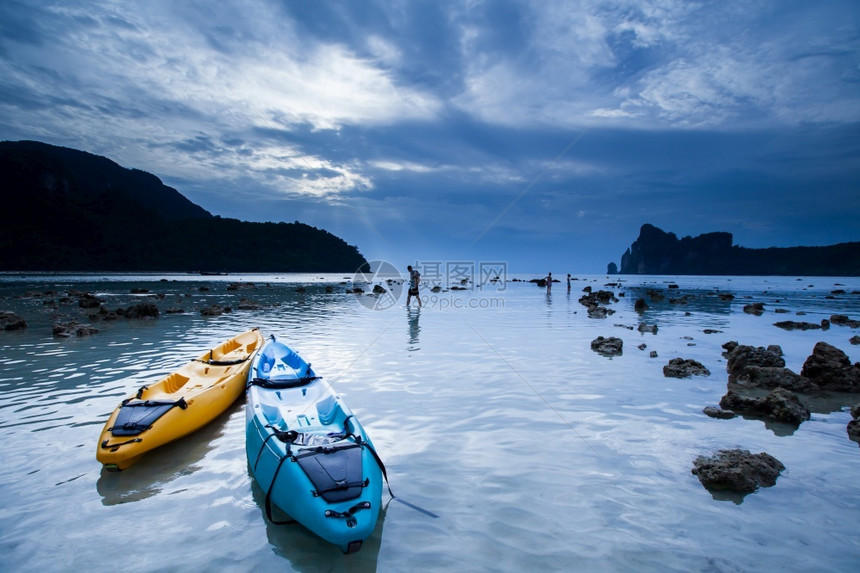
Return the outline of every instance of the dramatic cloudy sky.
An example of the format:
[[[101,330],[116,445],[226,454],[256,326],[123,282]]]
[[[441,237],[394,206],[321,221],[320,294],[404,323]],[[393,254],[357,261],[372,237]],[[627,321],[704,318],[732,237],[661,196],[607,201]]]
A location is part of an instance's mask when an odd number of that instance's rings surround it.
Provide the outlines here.
[[[857,0],[691,1],[684,0],[412,1],[208,0],[44,1],[0,1],[0,140],[32,139],[86,150],[153,173],[213,214],[253,221],[301,221],[329,230],[357,246],[367,258],[389,260],[401,267],[412,261],[505,261],[516,272],[601,273],[624,252],[646,221],[682,236],[720,230],[734,233],[735,244],[751,247],[817,245],[860,240],[860,4]]]

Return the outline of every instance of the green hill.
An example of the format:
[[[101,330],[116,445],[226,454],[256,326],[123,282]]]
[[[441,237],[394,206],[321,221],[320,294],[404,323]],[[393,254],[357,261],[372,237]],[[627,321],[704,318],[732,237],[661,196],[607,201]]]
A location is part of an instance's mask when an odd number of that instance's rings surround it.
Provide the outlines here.
[[[177,271],[244,272],[353,272],[366,262],[358,249],[324,230],[300,223],[251,223],[214,216],[150,174],[139,170],[123,168],[109,159],[81,151],[30,141],[10,142],[0,142],[0,173],[5,220],[0,227],[0,270],[15,271]]]

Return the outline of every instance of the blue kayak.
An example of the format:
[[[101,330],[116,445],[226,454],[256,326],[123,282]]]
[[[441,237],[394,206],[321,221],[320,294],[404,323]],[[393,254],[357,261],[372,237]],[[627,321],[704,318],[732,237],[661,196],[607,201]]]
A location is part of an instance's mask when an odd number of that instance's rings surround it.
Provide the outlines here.
[[[266,516],[272,521],[272,505],[277,506],[294,520],[347,553],[358,551],[375,528],[380,510],[383,474],[382,465],[363,427],[329,384],[315,374],[310,365],[294,351],[271,336],[253,360],[248,377],[246,409],[246,450],[250,469],[266,496]]]

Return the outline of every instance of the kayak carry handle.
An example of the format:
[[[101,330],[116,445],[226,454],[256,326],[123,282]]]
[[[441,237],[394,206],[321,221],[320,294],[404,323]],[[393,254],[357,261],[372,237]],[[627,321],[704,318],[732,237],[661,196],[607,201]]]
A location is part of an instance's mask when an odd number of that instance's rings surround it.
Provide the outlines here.
[[[118,447],[132,443],[142,442],[142,438],[135,438],[124,442],[113,444],[108,445],[109,438],[104,440],[101,444],[101,448],[106,449],[118,448]]]

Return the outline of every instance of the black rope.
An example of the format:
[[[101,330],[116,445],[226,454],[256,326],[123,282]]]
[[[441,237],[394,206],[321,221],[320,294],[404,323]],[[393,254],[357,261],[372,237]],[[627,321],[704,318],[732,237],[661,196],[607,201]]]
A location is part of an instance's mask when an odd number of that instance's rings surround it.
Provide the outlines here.
[[[388,491],[392,498],[396,498],[391,489],[390,484],[388,480],[386,469],[381,459],[378,454],[372,446],[368,442],[364,442],[359,445],[367,448],[379,466],[385,481]]]
[[[267,518],[275,525],[293,524],[297,522],[293,518],[285,521],[275,521],[272,516],[271,503],[271,494],[282,466],[287,459],[292,458],[290,444],[292,440],[284,439],[292,434],[294,440],[295,431],[281,431],[271,426],[265,426],[273,431],[264,440],[254,462],[254,470],[255,472],[261,456],[269,440],[276,436],[287,444],[285,455],[279,459],[278,465],[266,494],[265,501],[265,506]]]
[[[355,416],[351,414],[344,418],[343,425],[344,438],[352,437],[355,438],[355,442],[360,445],[362,442],[361,436],[354,434],[352,430],[349,429],[349,420]]]
[[[265,506],[267,518],[274,524],[277,525],[291,524],[298,523],[293,518],[285,521],[275,521],[272,516],[271,501],[271,494],[274,488],[278,475],[283,464],[289,457],[289,448],[288,447],[287,454],[280,459],[265,497]]]
[[[268,441],[275,435],[273,434],[269,434],[262,443],[260,450],[259,450],[254,463],[254,470],[256,471],[259,461]]]
[[[392,491],[388,479],[386,470],[382,461],[375,449],[367,442],[365,442],[360,445],[367,448],[379,466],[382,473],[391,498],[394,499],[400,503],[433,518],[438,518],[439,516],[427,510],[415,505],[395,496]]]

